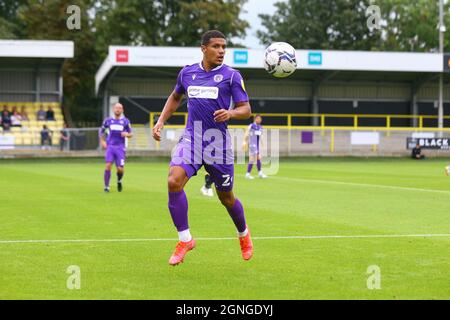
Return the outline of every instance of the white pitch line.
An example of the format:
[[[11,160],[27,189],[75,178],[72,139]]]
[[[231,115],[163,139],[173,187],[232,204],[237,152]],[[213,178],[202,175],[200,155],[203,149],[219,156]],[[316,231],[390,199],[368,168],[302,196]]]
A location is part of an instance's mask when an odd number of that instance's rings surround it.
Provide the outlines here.
[[[373,184],[359,183],[347,182],[331,180],[320,180],[312,179],[294,178],[279,176],[270,176],[270,179],[276,179],[289,181],[300,182],[316,183],[333,184],[346,185],[360,187],[366,187],[381,188],[399,190],[407,191],[424,192],[450,194],[450,190],[446,190],[428,189],[421,188],[403,187],[399,186],[381,185]]]
[[[300,239],[343,239],[366,238],[424,238],[441,237],[450,238],[450,234],[406,234],[392,235],[386,234],[388,235],[328,235],[306,236],[264,236],[258,237],[258,236],[251,238],[254,240]],[[0,240],[0,244],[28,244],[26,243],[34,244],[57,243],[82,243],[121,242],[144,242],[167,241],[176,241],[179,239],[173,238],[144,238],[140,239],[136,238],[137,239],[71,239],[63,240],[65,239],[49,240]],[[233,240],[237,240],[237,237],[223,237],[211,238],[199,237],[195,240],[208,241]]]

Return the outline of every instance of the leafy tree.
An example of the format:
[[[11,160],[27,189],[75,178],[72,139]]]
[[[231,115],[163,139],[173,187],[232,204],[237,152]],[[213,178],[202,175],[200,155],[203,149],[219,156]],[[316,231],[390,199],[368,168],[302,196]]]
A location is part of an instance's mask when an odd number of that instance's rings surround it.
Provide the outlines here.
[[[48,0],[44,1],[36,0],[29,0],[27,5],[23,6],[19,10],[19,16],[26,24],[25,31],[29,39],[46,40],[74,40],[75,48],[74,58],[66,60],[63,67],[64,87],[65,99],[64,103],[65,107],[69,109],[74,121],[95,121],[99,119],[98,105],[94,92],[94,76],[100,62],[96,53],[94,44],[95,40],[94,34],[90,31],[88,10],[90,7],[90,2],[85,0]],[[69,15],[66,10],[71,5],[78,5],[81,10],[81,30],[69,30],[66,25]]]
[[[437,51],[439,47],[439,31],[437,27],[439,20],[439,14],[438,1],[426,0],[417,0],[413,2],[406,0],[384,0],[381,5],[385,27],[383,29],[385,34],[385,38],[382,44],[382,50],[409,51],[420,51],[424,52]],[[446,26],[450,27],[449,3],[444,5],[445,21]],[[450,34],[448,31],[445,35],[446,50],[450,50]]]
[[[246,0],[44,0],[0,0],[0,37],[9,38],[52,40],[72,40],[75,44],[75,55],[73,59],[68,59],[63,66],[65,100],[64,105],[69,108],[74,121],[100,121],[99,101],[94,94],[95,73],[108,53],[108,45],[170,45],[177,46],[198,45],[201,34],[208,29],[219,28],[230,38],[245,36],[245,29],[249,26],[246,21],[239,19],[239,15]],[[81,9],[81,30],[68,30],[66,23],[69,16],[66,11],[69,5],[78,5]]]
[[[203,0],[199,1],[188,1],[180,3],[180,10],[177,14],[173,16],[167,27],[165,34],[165,41],[167,44],[181,46],[194,46],[199,45],[201,34],[211,29],[217,29],[224,33],[228,39],[235,37],[241,38],[245,36],[245,31],[249,26],[248,22],[239,18],[239,15],[246,0],[214,1]],[[228,44],[231,46],[235,45],[232,41],[228,40]]]
[[[276,12],[272,15],[265,14],[261,15],[262,23],[266,30],[259,30],[257,34],[262,44],[266,44],[275,41],[287,41],[297,48],[360,50],[417,51],[436,51],[438,46],[438,1],[430,0],[377,0],[373,1],[347,0],[331,0],[327,1],[303,0],[290,0],[276,3]],[[368,29],[366,11],[372,3],[379,6],[381,15],[380,24],[380,29]],[[446,32],[446,48],[450,48],[450,33]],[[450,26],[450,14],[446,15],[446,25]],[[443,12],[447,12],[450,4],[446,4]]]
[[[107,55],[108,45],[157,45],[159,38],[158,30],[159,18],[157,14],[158,8],[156,1],[142,0],[117,0],[113,1],[105,0],[100,0],[96,2],[94,9],[96,14],[93,23],[96,36],[96,50],[103,58]]]
[[[260,30],[256,34],[264,45],[274,41],[287,41],[297,48],[326,49],[355,49],[368,50],[377,43],[377,36],[376,29],[372,32],[368,30],[366,23],[367,18],[365,17],[366,6],[363,1],[349,0],[332,0],[328,1],[306,0],[290,0],[287,2],[279,2],[275,4],[276,11],[273,15],[265,14],[261,14],[262,24],[268,31]]]
[[[20,6],[26,3],[26,0],[2,0],[0,3],[0,39],[14,39],[19,38],[23,36],[22,30],[23,24],[18,17],[17,13]]]
[[[14,31],[15,25],[11,23],[5,19],[1,17],[0,18],[0,39],[13,39],[17,38],[17,37]]]
[[[198,45],[201,34],[210,29],[219,29],[228,37],[244,37],[248,22],[238,18],[243,6],[247,0],[177,0],[161,0],[157,1],[141,0],[117,0],[113,1],[99,0],[95,7],[95,18],[94,25],[97,35],[97,46],[99,51],[105,52],[108,45],[115,44],[126,45],[154,45],[185,46]]]

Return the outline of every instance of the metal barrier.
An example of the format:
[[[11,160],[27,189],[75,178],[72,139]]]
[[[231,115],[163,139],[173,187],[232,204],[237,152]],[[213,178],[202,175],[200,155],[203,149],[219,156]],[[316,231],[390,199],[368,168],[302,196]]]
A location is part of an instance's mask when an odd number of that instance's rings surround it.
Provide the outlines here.
[[[25,128],[14,128],[14,130],[0,132],[0,137],[3,143],[0,143],[0,148],[5,149],[37,149],[41,148],[54,149],[60,148],[61,136],[61,129],[50,129],[49,139],[43,140],[41,134],[42,129],[29,129]],[[99,147],[98,132],[99,128],[83,128],[79,129],[66,129],[68,136],[68,140],[62,146],[64,150],[95,150]]]
[[[291,126],[291,128],[281,128],[265,127],[264,143],[267,153],[276,144],[277,152],[283,156],[328,156],[337,155],[360,156],[402,156],[409,155],[411,151],[406,148],[407,139],[417,135],[424,135],[436,137],[442,136],[450,138],[450,128],[439,130],[435,128],[409,128],[347,127],[325,127]],[[147,128],[149,136],[149,149],[165,152],[168,156],[184,131],[184,126],[169,125],[164,127],[161,143],[151,139],[150,128]],[[233,138],[236,153],[241,147],[241,139],[247,126],[229,126],[229,130]],[[375,144],[364,144],[354,143],[353,138],[359,135],[368,133],[377,135],[379,141]],[[426,154],[438,156],[450,156],[449,150],[426,150]]]
[[[343,127],[357,129],[362,128],[366,129],[371,126],[361,125],[361,119],[382,119],[386,125],[382,126],[375,127],[387,129],[394,128],[412,128],[409,126],[392,126],[393,120],[416,120],[418,125],[413,128],[415,129],[432,128],[431,126],[425,126],[425,120],[438,120],[438,116],[426,115],[401,115],[379,114],[343,114],[299,113],[282,114],[274,113],[261,113],[260,115],[265,118],[275,118],[284,120],[284,124],[280,125],[274,125],[264,126],[267,128],[288,129],[292,128],[301,127],[294,125],[294,122],[299,122],[304,119],[311,119],[315,118],[319,119],[319,126],[307,126],[310,127],[323,129],[328,129],[336,127]],[[352,125],[348,126],[338,126],[326,124],[328,121],[335,118],[352,120]],[[166,127],[175,128],[179,128],[185,125],[187,121],[187,113],[183,112],[175,112],[172,116],[183,118],[185,123],[174,125],[169,125]],[[150,115],[149,122],[151,127],[156,123],[156,119],[162,112],[151,112]],[[444,116],[444,120],[450,120],[450,116]]]
[[[407,139],[417,135],[450,138],[450,128],[439,130],[435,128],[416,128],[340,127],[324,127],[292,126],[288,128],[265,128],[263,136],[263,151],[268,154],[277,153],[282,156],[330,156],[337,155],[360,156],[392,156],[409,155],[410,151],[406,147]],[[147,126],[133,126],[133,138],[127,140],[127,149],[131,151],[154,151],[161,155],[169,155],[184,131],[184,126],[167,125],[163,130],[161,143],[154,141],[151,135],[151,128]],[[94,151],[102,153],[98,133],[98,128],[85,128],[83,129],[69,129],[69,140],[63,147],[63,151]],[[40,133],[36,132],[28,132],[25,139],[32,139],[30,144],[19,143],[13,139],[8,142],[8,137],[12,138],[12,134],[0,134],[0,149],[20,149],[37,150],[43,148],[59,150],[59,134],[54,136],[52,146],[41,146]],[[244,133],[247,126],[230,126],[229,131],[233,138],[235,153],[241,152]],[[376,136],[376,143],[367,142],[359,143],[352,141],[359,136]],[[444,156],[450,156],[449,150],[425,150],[429,155]]]

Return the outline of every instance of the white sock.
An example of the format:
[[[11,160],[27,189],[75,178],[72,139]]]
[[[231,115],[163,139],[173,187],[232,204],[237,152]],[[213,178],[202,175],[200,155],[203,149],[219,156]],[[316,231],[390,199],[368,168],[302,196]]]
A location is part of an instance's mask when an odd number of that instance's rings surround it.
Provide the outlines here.
[[[192,237],[190,233],[189,229],[186,229],[186,230],[179,232],[178,231],[179,240],[183,242],[188,242],[192,240]]]
[[[243,231],[245,232],[238,232],[239,237],[245,237],[248,233],[248,229],[247,228]]]

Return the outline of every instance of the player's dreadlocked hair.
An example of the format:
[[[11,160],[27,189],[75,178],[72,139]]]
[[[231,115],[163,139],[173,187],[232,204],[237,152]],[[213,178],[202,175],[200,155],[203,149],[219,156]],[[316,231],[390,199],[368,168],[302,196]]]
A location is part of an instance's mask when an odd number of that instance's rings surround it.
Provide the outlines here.
[[[201,45],[207,45],[212,38],[221,38],[226,40],[226,39],[225,35],[221,32],[217,30],[209,30],[202,35],[201,41]]]

